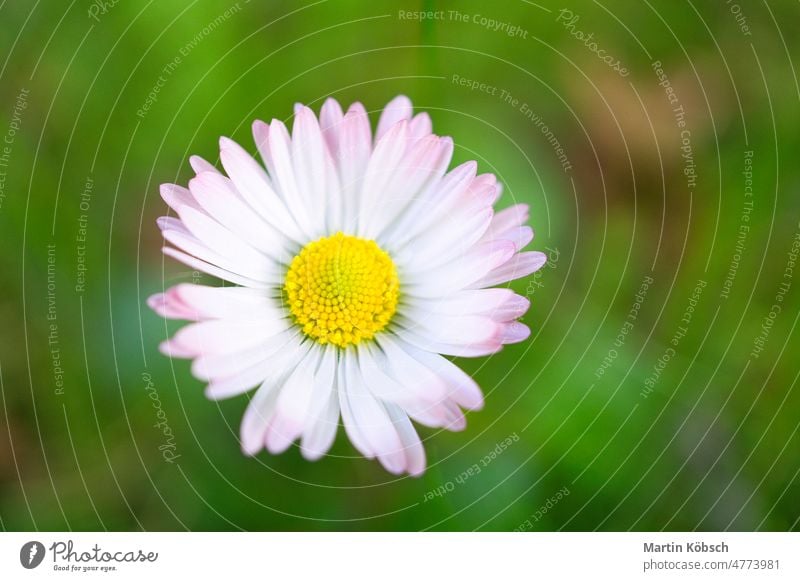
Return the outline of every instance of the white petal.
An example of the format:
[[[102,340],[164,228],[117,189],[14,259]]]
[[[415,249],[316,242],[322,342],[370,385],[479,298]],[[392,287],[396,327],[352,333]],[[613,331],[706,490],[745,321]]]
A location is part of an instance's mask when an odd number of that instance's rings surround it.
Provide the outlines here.
[[[199,205],[193,197],[191,193],[188,189],[175,184],[164,183],[160,187],[160,193],[162,198],[171,209],[176,210],[179,206],[184,205],[194,206],[195,208],[199,209]]]
[[[444,380],[448,387],[447,396],[464,408],[472,410],[481,410],[484,404],[483,395],[478,385],[471,377],[452,362],[438,354],[421,350],[407,343],[403,343],[403,349],[438,376]]]
[[[497,321],[506,321],[518,318],[526,312],[530,305],[530,301],[516,294],[512,290],[505,288],[489,288],[491,289],[464,290],[447,297],[437,297],[428,299],[408,297],[408,310],[403,311],[410,316],[416,317],[425,316],[426,312],[437,313],[442,315],[455,316],[474,314],[481,314],[486,315]]]
[[[364,216],[366,226],[363,233],[366,237],[380,240],[382,234],[387,227],[395,223],[397,219],[416,199],[429,184],[440,177],[446,168],[441,166],[445,146],[438,137],[431,135],[412,144],[411,143],[396,167],[392,171],[391,177],[376,197],[375,204],[370,215]]]
[[[332,160],[314,113],[308,107],[302,107],[297,113],[293,127],[292,142],[292,159],[297,187],[309,207],[313,209],[314,239],[329,231],[328,217],[329,209],[339,212],[338,178],[335,174]]]
[[[523,226],[519,227],[516,227],[506,231],[502,235],[502,239],[509,240],[514,244],[518,251],[523,249],[525,247],[533,240],[534,234],[532,228],[528,226]]]
[[[431,134],[432,130],[432,123],[430,117],[427,113],[423,112],[414,116],[409,125],[411,140],[414,141],[421,139]]]
[[[199,356],[192,362],[192,374],[200,380],[211,381],[228,378],[244,372],[258,364],[267,360],[280,350],[296,346],[291,340],[297,336],[297,331],[289,330],[268,338],[251,347],[233,352],[211,353]]]
[[[400,353],[394,352],[392,358],[393,362],[403,361],[401,365],[390,365],[388,356],[384,356],[377,351],[373,351],[374,361],[385,362],[377,366],[365,364],[370,360],[360,356],[361,367],[367,387],[386,404],[396,404],[416,421],[430,427],[446,427],[450,422],[448,409],[443,405],[448,399],[446,392],[449,388],[444,381],[415,359],[409,365],[407,352],[404,347]],[[420,388],[435,386],[430,392],[420,393]],[[432,400],[433,395],[439,396]]]
[[[175,335],[175,341],[186,349],[193,350],[196,355],[230,353],[251,347],[288,329],[291,323],[286,319],[280,319],[272,317],[257,319],[217,319],[198,322],[184,326]]]
[[[269,148],[269,125],[260,120],[255,120],[252,125],[252,132],[255,144],[267,168],[272,167],[273,163]]]
[[[321,349],[312,349],[290,374],[280,389],[275,410],[268,427],[265,438],[266,447],[270,453],[277,454],[286,450],[303,432],[312,398],[315,372],[321,353]]]
[[[366,112],[360,103],[355,103],[349,109],[342,122],[337,160],[342,192],[342,228],[346,233],[356,233],[358,214],[360,210],[360,193],[362,188],[364,176],[372,153],[371,130]]]
[[[241,287],[213,287],[183,283],[172,287],[168,291],[151,296],[148,300],[148,305],[163,316],[170,318],[179,318],[191,320],[200,320],[210,318],[235,317],[283,317],[280,307],[262,291]]]
[[[370,381],[368,385],[375,395],[385,404],[393,404],[399,407],[412,418],[423,425],[435,428],[447,427],[449,412],[442,404],[448,400],[446,396],[433,400],[429,399],[430,393],[420,397],[414,395],[419,386],[415,379],[420,376],[420,369],[430,377],[430,371],[417,363],[419,367],[410,372],[408,366],[399,366],[395,367],[388,365],[380,369],[377,374],[373,373],[373,379],[368,379],[365,374],[365,381]],[[379,391],[384,394],[389,393],[389,397],[377,396]],[[377,383],[375,377],[379,378]]]
[[[252,288],[265,288],[270,286],[268,282],[258,281],[225,269],[170,247],[163,247],[162,252],[166,255],[172,257],[179,261],[196,270],[201,271],[232,283]]]
[[[301,244],[307,241],[298,227],[298,223],[293,219],[288,210],[284,200],[280,199],[263,168],[240,146],[235,142],[226,138],[220,138],[220,157],[225,169],[239,193],[260,216],[277,230],[293,240]]]
[[[220,400],[229,398],[243,394],[259,384],[266,383],[266,378],[270,377],[270,370],[274,368],[272,362],[262,359],[256,363],[229,376],[219,378],[215,378],[206,386],[204,394],[209,400]],[[271,384],[273,379],[269,379]]]
[[[407,244],[400,253],[395,254],[396,262],[400,265],[407,265],[415,270],[427,270],[451,262],[468,253],[481,238],[492,220],[493,213],[491,208],[486,208],[469,216],[461,216],[455,215],[442,221],[437,227],[414,239]]]
[[[219,173],[219,170],[210,163],[201,157],[196,155],[192,155],[189,160],[191,166],[197,175],[198,174],[204,172],[212,172]]]
[[[410,240],[438,224],[442,220],[446,218],[449,212],[461,202],[465,200],[471,183],[475,179],[477,165],[473,160],[458,166],[439,179],[435,181],[420,194],[398,220],[392,229],[387,233],[386,240],[393,248],[401,248]],[[449,159],[452,153],[452,142],[444,137],[441,142],[443,146],[443,156],[441,161],[449,163]]]
[[[287,237],[273,227],[253,210],[241,196],[231,180],[220,174],[203,172],[188,182],[194,197],[206,212],[229,230],[236,233],[251,246],[277,262],[285,261],[293,244]]]
[[[478,344],[453,344],[433,341],[429,338],[421,335],[414,330],[401,328],[396,331],[396,335],[401,339],[423,350],[441,354],[462,357],[479,357],[489,355],[495,353],[501,349],[503,344],[500,337],[494,340]]]
[[[530,306],[530,301],[526,298],[516,294],[512,293],[508,300],[499,308],[486,313],[496,320],[505,322],[514,320],[524,315],[528,310]]]
[[[493,206],[496,201],[498,194],[498,190],[500,186],[495,175],[490,173],[478,174],[470,186],[470,193],[473,198],[482,200],[485,205],[489,206]]]
[[[489,317],[476,315],[449,316],[432,313],[412,319],[413,313],[404,313],[402,319],[398,318],[398,323],[415,332],[422,337],[428,339],[432,342],[440,342],[454,344],[464,344],[468,345],[495,340],[500,332],[500,325]]]
[[[213,400],[222,399],[243,393],[261,382],[280,382],[289,372],[295,368],[305,355],[309,348],[307,344],[301,344],[296,338],[290,338],[285,347],[280,349],[271,356],[236,374],[222,378],[216,378],[206,387],[205,396]]]
[[[334,98],[328,98],[323,105],[320,114],[320,127],[329,150],[334,158],[337,157],[340,139],[339,138],[344,115],[340,105]]]
[[[431,428],[445,428],[451,423],[449,411],[444,405],[446,399],[439,402],[432,403],[427,401],[415,400],[410,400],[394,404],[401,408],[408,416],[416,422]],[[384,402],[388,405],[394,402]]]
[[[187,306],[196,311],[204,318],[224,318],[229,319],[244,318],[251,319],[258,318],[281,319],[285,316],[283,311],[275,299],[270,298],[264,291],[241,287],[215,287],[183,283],[173,287],[177,297],[184,302]]]
[[[425,399],[429,401],[438,401],[446,397],[447,387],[443,381],[408,353],[403,347],[403,342],[385,333],[377,337],[376,341],[385,354],[386,374],[400,382],[414,399]]]
[[[423,445],[417,433],[407,415],[399,406],[389,403],[384,403],[387,412],[401,440],[404,454],[406,458],[406,469],[409,474],[413,476],[419,476],[424,472],[426,464],[426,457]]]
[[[408,143],[408,130],[407,123],[402,122],[392,127],[378,142],[368,164],[361,189],[360,200],[361,204],[358,216],[358,236],[371,236],[369,230],[371,226],[369,220],[374,217],[375,209],[383,202],[382,198],[383,192],[389,188],[395,176],[396,171],[402,162]]]
[[[338,426],[340,404],[336,390],[331,389],[324,403],[322,413],[304,434],[301,440],[301,454],[308,460],[317,460],[327,453],[334,442]]]
[[[191,233],[186,232],[184,227],[178,230],[167,228],[162,233],[165,239],[182,250],[206,262],[237,275],[243,280],[255,280],[261,283],[279,283],[278,273],[270,266],[266,257],[249,262],[238,257],[234,257],[227,253],[223,255],[209,248],[205,242],[199,240]],[[226,280],[249,286],[253,286],[225,276]],[[167,251],[175,249],[165,248],[164,253],[177,258],[177,254]],[[220,276],[207,268],[199,267],[199,269]],[[203,234],[207,239],[211,240],[213,235]],[[182,257],[178,259],[188,264]]]
[[[172,288],[163,293],[158,293],[150,296],[147,300],[148,306],[161,316],[167,318],[175,319],[200,320],[201,317],[197,310],[190,307],[177,297],[175,291],[175,287]]]
[[[161,342],[159,345],[159,351],[167,357],[190,359],[194,357],[193,353],[177,344],[172,339]]]
[[[344,393],[348,406],[348,417],[345,417],[345,426],[351,425],[348,435],[355,431],[359,433],[358,437],[387,470],[395,474],[401,473],[405,468],[405,457],[402,443],[383,405],[366,389],[356,360],[351,351],[343,356],[345,371],[345,384],[340,393]],[[344,406],[342,410],[344,418]]]
[[[492,286],[500,284],[526,276],[540,269],[546,263],[546,256],[543,252],[533,251],[516,254],[511,260],[499,267],[494,269],[485,276],[472,284],[472,288],[480,288]]]
[[[244,413],[240,429],[241,446],[244,453],[248,455],[253,455],[259,452],[264,446],[264,438],[268,423],[273,414],[278,392],[277,386],[265,381],[255,393]]]
[[[194,237],[193,236],[180,219],[172,216],[161,216],[156,219],[156,223],[162,233],[167,230],[174,230],[182,233],[188,236]],[[179,203],[177,207],[181,206]]]
[[[322,357],[314,377],[314,386],[308,413],[308,419],[301,441],[301,452],[306,459],[315,460],[325,454],[333,443],[338,425],[339,409],[339,402],[335,387],[338,359],[337,348],[330,346],[323,350]]]
[[[509,230],[520,226],[527,222],[529,215],[529,206],[526,204],[517,204],[496,213],[491,225],[486,234],[488,239],[500,237],[501,235]]]
[[[417,272],[410,270],[411,265],[408,264],[402,274],[405,285],[405,290],[408,294],[420,297],[435,297],[448,296],[471,285],[477,286],[476,281],[491,273],[498,267],[505,264],[511,260],[516,249],[510,241],[496,241],[478,245],[449,264],[442,265],[432,270]]]
[[[336,369],[339,362],[338,348],[330,345],[319,348],[320,354],[320,359],[315,371],[313,383],[314,383],[310,404],[307,413],[309,420],[309,424],[315,422],[317,417],[324,413],[325,404],[329,399],[330,391],[333,389],[336,382]]]
[[[449,430],[454,431],[460,431],[466,428],[466,419],[463,413],[456,403],[448,400],[443,403],[443,405],[446,409],[448,413],[447,419],[444,427]]]
[[[441,398],[444,391],[441,385],[435,384],[439,391],[428,390],[428,385],[417,381],[418,377],[412,370],[409,375],[414,380],[408,382],[408,386],[403,385],[391,377],[392,369],[389,365],[386,354],[372,345],[366,344],[359,347],[358,359],[363,378],[368,389],[378,398],[386,402],[405,403],[411,400],[423,400],[431,403],[436,401],[436,393]],[[397,366],[402,369],[404,364]]]
[[[502,325],[501,335],[503,344],[518,343],[527,339],[530,335],[530,329],[524,324],[517,321],[512,321]]]
[[[351,406],[349,393],[347,389],[347,385],[351,380],[345,366],[345,361],[346,357],[342,357],[340,363],[337,367],[337,387],[343,424],[349,439],[358,452],[367,458],[374,458],[375,455],[369,442],[361,430],[355,419]]]
[[[211,251],[229,260],[229,264],[235,264],[237,272],[254,279],[268,281],[278,281],[280,274],[274,261],[264,255],[245,242],[241,237],[211,218],[206,214],[188,206],[181,206],[178,210],[181,220],[188,230]],[[168,231],[165,231],[163,236],[167,237]]]
[[[428,211],[436,216],[436,221],[431,223],[428,228],[422,229],[419,222],[411,227],[417,231],[415,235],[408,237],[401,253],[419,254],[418,249],[424,247],[430,248],[423,255],[431,261],[446,262],[450,257],[464,252],[482,237],[486,242],[486,233],[494,220],[490,193],[494,191],[495,177],[489,173],[474,178],[464,190],[463,185],[456,182],[443,181],[433,189],[438,195],[423,204],[430,206]],[[463,176],[471,175],[465,167]]]
[[[282,418],[282,426],[287,433],[276,435],[276,442],[287,438],[289,443],[298,437],[302,432],[312,404],[316,371],[324,349],[313,347],[305,358],[290,375],[281,389],[276,408],[276,415]],[[270,447],[269,438],[267,442],[269,450],[273,451]]]
[[[306,192],[299,189],[292,160],[292,141],[284,124],[278,120],[273,120],[269,127],[268,140],[269,150],[272,162],[268,167],[271,176],[293,218],[292,222],[297,224],[306,241],[315,239],[318,229],[314,223],[313,216],[316,209],[313,205],[313,199],[306,196]]]

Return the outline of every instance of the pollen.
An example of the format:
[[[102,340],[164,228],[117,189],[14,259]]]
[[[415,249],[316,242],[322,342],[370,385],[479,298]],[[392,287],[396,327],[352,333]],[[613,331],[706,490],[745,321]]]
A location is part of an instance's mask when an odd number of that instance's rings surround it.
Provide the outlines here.
[[[306,335],[322,344],[332,344],[342,348],[370,339],[387,326],[396,310],[399,296],[399,282],[395,265],[390,256],[373,241],[339,233],[328,237],[323,237],[306,245],[291,261],[285,280],[284,291],[287,305],[294,320]]]

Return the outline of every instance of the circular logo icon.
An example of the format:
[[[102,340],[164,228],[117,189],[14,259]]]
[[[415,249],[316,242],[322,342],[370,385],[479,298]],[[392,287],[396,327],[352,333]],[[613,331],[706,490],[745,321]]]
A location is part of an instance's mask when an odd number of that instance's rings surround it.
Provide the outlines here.
[[[32,541],[24,544],[20,551],[20,561],[23,567],[27,569],[33,569],[40,565],[45,556],[45,548],[43,544],[37,541]]]

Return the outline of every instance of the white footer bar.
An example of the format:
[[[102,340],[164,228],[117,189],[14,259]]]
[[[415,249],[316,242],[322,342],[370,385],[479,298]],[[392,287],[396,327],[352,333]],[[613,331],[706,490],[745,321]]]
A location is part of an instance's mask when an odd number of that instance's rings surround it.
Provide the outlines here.
[[[429,579],[498,581],[508,579],[743,579],[800,580],[800,535],[793,533],[332,533],[3,533],[0,537],[0,579],[164,579],[173,575],[202,574],[205,580],[215,574],[236,575],[266,579],[290,578],[295,579],[356,580]]]

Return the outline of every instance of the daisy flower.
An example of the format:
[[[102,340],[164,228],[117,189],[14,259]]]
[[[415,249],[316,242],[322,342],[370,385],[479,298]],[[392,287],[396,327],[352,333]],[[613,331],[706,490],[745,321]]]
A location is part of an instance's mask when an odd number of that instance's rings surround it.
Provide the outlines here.
[[[276,455],[297,441],[303,457],[316,461],[332,447],[340,420],[353,446],[367,458],[376,458],[390,473],[420,475],[426,467],[425,451],[411,420],[430,427],[461,431],[466,423],[463,410],[479,410],[484,400],[477,383],[445,356],[476,357],[497,353],[504,345],[525,340],[531,331],[517,319],[527,311],[530,302],[507,288],[492,288],[536,271],[546,262],[542,252],[520,252],[532,239],[527,206],[521,203],[495,213],[501,187],[493,174],[479,174],[473,160],[448,170],[453,152],[453,140],[433,134],[428,114],[413,114],[410,99],[399,95],[383,109],[374,136],[364,106],[355,102],[345,113],[335,99],[326,100],[318,119],[310,108],[297,105],[291,135],[281,120],[253,123],[253,136],[264,166],[230,138],[220,139],[220,158],[225,174],[196,155],[189,160],[196,174],[185,187],[163,184],[160,195],[176,215],[157,219],[168,245],[163,253],[195,269],[236,285],[219,287],[182,283],[150,298],[147,304],[163,317],[193,321],[160,346],[164,355],[192,359],[192,374],[207,383],[206,396],[214,400],[243,394],[255,388],[240,425],[242,451],[252,456],[264,448]]]

